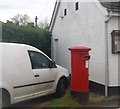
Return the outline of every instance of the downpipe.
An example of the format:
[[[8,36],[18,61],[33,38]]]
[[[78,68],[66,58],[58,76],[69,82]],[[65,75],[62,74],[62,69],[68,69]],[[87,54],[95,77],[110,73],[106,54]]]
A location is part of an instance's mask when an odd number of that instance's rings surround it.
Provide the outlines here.
[[[109,17],[105,22],[105,37],[106,35],[105,40],[105,51],[106,49],[105,58],[105,62],[106,60],[105,64],[106,68],[105,66],[105,96],[107,97],[108,96],[108,92],[109,80],[109,61],[108,57],[109,59],[108,48],[108,36],[109,38],[108,33],[108,24],[110,20],[110,19],[113,17],[109,15],[110,13],[109,11],[108,13],[108,17]]]

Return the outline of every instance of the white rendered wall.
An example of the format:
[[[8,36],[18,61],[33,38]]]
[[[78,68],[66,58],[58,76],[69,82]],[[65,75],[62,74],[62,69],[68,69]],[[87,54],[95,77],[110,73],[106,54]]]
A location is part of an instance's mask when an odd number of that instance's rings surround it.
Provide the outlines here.
[[[120,54],[112,54],[112,45],[111,47],[112,43],[111,38],[112,38],[111,33],[113,30],[118,30],[119,29],[118,26],[118,21],[119,21],[120,21],[120,17],[119,16],[119,20],[118,19],[117,17],[111,17],[113,18],[109,21],[108,26],[108,34],[109,44],[108,42],[109,51],[108,49],[109,55],[109,61],[108,66],[109,64],[109,86],[118,86],[119,85],[120,87],[120,84],[118,84],[118,81],[120,77],[119,78],[120,75],[117,73],[120,73],[118,70],[118,67],[120,67],[119,65],[120,63],[118,63],[118,56],[120,56]]]
[[[91,56],[90,65],[90,80],[91,80],[98,83],[105,84],[105,17],[101,11],[98,8],[95,3],[91,2],[81,2],[80,5],[80,9],[77,11],[75,11],[73,2],[62,2],[60,6],[60,7],[56,20],[53,30],[52,35],[53,33],[53,44],[54,48],[53,52],[54,58],[57,63],[58,64],[66,68],[71,72],[71,62],[70,51],[68,51],[68,48],[74,46],[82,45],[87,46],[92,48],[91,53],[90,51]],[[63,16],[63,11],[66,7],[68,11],[68,15],[66,17],[65,15],[63,19],[59,16]],[[55,41],[54,39],[59,39]]]

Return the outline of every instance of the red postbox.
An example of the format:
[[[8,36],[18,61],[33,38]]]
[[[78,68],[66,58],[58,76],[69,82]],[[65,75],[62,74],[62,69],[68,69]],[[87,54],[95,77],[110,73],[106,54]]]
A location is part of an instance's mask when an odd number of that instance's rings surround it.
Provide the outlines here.
[[[88,72],[89,66],[89,62],[90,58],[89,51],[92,49],[87,47],[81,46],[76,46],[74,47],[69,48],[70,52],[71,50],[71,91],[76,92],[85,92],[85,93],[89,91],[89,79],[88,75],[89,76]]]

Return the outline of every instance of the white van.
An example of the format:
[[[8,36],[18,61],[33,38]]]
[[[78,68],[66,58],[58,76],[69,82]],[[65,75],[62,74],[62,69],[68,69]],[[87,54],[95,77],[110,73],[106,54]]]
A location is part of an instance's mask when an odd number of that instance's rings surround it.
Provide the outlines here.
[[[30,99],[54,93],[59,97],[64,95],[66,90],[68,86],[69,74],[67,70],[67,69],[64,68],[55,64],[52,60],[41,51],[34,47],[27,45],[23,44],[7,43],[0,43],[0,99],[0,105],[6,106],[7,105],[16,103]]]

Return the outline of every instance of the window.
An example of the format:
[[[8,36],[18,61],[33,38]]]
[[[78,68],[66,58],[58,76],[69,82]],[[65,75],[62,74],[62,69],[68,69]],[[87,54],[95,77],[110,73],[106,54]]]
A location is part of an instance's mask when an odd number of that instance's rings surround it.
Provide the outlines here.
[[[68,15],[67,14],[67,9],[64,9],[64,16]]]
[[[51,61],[46,57],[42,54],[38,52],[32,51],[28,51],[30,57],[32,68],[32,69],[36,69],[49,68],[50,63]]]
[[[120,30],[113,30],[111,34],[112,34],[112,53],[120,53]]]
[[[75,9],[76,11],[79,10],[79,2],[76,2],[75,5]]]

